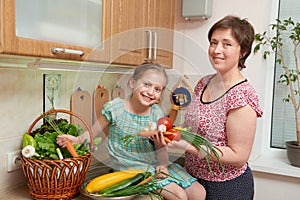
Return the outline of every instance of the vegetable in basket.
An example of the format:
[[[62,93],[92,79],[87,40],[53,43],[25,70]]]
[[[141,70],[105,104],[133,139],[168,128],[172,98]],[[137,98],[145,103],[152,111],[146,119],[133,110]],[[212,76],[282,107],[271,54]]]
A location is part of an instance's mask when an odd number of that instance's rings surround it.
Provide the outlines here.
[[[86,143],[82,144],[72,144],[70,141],[66,148],[60,148],[56,143],[56,137],[60,134],[69,134],[75,136],[79,135],[84,131],[80,127],[69,123],[66,119],[52,119],[44,118],[47,120],[39,128],[29,134],[25,133],[23,136],[23,145],[24,147],[28,145],[32,146],[34,148],[35,154],[27,154],[23,154],[25,157],[29,155],[33,159],[61,159],[66,158],[77,157],[85,154],[89,152],[88,147]]]
[[[23,135],[22,142],[22,146],[23,148],[29,145],[35,148],[36,148],[36,144],[37,145],[35,140],[32,136],[27,133],[24,133]]]

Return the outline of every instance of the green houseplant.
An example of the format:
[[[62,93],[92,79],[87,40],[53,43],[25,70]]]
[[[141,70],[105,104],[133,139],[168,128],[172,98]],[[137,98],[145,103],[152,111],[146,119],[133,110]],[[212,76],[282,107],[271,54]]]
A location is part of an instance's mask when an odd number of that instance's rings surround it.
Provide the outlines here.
[[[276,32],[275,36],[269,36],[266,31],[262,33],[258,33],[254,36],[257,43],[254,49],[254,52],[258,52],[262,46],[269,48],[263,51],[263,58],[267,60],[267,57],[273,53],[275,53],[275,61],[278,66],[282,67],[283,71],[278,82],[280,84],[285,84],[289,89],[289,94],[282,101],[292,103],[294,110],[294,116],[295,120],[296,132],[297,141],[286,141],[287,155],[290,162],[293,165],[300,167],[300,124],[299,120],[300,96],[300,82],[299,61],[300,55],[298,51],[300,42],[300,22],[294,21],[291,17],[283,20],[276,19],[276,23],[271,24],[271,30]],[[299,155],[295,155],[293,154],[299,150]],[[292,58],[292,61],[287,60]]]

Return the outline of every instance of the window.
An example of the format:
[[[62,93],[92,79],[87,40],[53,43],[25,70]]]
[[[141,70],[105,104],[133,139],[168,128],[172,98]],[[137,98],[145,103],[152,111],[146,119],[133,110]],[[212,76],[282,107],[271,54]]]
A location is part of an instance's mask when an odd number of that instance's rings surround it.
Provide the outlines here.
[[[272,118],[272,122],[271,147],[280,148],[285,148],[285,141],[292,140],[296,140],[296,132],[294,114],[294,109],[291,103],[283,103],[283,98],[287,97],[289,92],[289,88],[281,84],[277,84],[280,74],[282,74],[283,70],[280,66],[275,66],[274,90],[273,105]],[[278,19],[286,19],[290,17],[296,21],[300,21],[300,0],[279,0],[279,12]],[[288,64],[294,62],[293,58],[289,59],[286,56]],[[287,55],[291,54],[288,49],[285,53]]]

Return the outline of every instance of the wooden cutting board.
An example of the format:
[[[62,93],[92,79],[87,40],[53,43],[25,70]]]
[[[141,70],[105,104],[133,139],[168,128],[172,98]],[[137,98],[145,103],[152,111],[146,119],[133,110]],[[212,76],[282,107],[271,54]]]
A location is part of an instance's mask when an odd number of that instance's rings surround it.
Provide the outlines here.
[[[119,98],[124,99],[125,97],[125,93],[123,89],[122,87],[121,89],[121,87],[117,85],[116,88],[113,89],[112,94],[112,99],[114,99],[118,97]]]
[[[109,92],[102,86],[98,85],[97,88],[94,93],[93,106],[93,122],[95,122],[98,118],[101,113],[101,111],[103,107],[103,105],[109,101]]]
[[[70,110],[75,113],[79,115],[86,120],[89,126],[91,126],[92,120],[92,105],[91,96],[88,91],[81,90],[79,87],[71,96],[70,103]],[[71,116],[70,120],[72,124],[79,124],[83,130],[87,130],[86,126],[82,123],[82,121],[75,117]]]

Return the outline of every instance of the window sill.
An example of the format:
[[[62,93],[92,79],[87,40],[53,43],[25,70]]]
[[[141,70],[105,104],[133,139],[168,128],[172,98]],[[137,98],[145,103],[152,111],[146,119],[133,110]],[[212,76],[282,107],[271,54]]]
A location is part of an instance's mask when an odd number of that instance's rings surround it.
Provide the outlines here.
[[[264,155],[264,154],[258,156],[254,159],[249,159],[249,164],[252,170],[254,171],[267,173],[286,176],[298,178],[300,178],[300,168],[298,167],[292,166],[289,162],[286,155],[286,151],[284,150],[274,150],[272,154],[268,155]]]
[[[286,150],[269,148],[264,154],[256,155],[251,157],[248,163],[252,170],[253,171],[266,173],[285,176],[297,178],[300,178],[300,168],[298,167],[292,166],[287,159]],[[174,151],[173,149],[169,149],[170,157],[170,161],[174,162],[175,160],[178,161],[183,161],[184,163],[184,153],[182,152]]]

